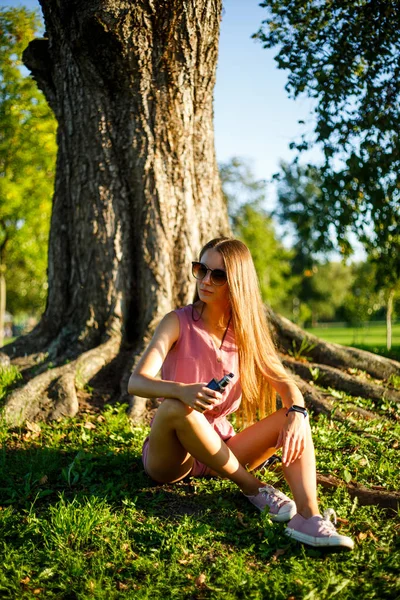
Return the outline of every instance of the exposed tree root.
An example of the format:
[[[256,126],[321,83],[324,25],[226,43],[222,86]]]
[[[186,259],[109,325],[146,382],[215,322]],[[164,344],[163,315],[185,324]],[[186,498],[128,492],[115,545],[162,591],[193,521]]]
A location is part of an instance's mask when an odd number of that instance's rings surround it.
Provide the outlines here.
[[[381,402],[386,399],[396,402],[400,402],[400,392],[392,389],[361,380],[357,376],[349,374],[336,368],[316,363],[296,361],[297,360],[289,358],[283,360],[283,365],[307,381],[314,381],[324,387],[331,387],[336,390],[343,391],[352,396],[356,396]]]
[[[357,406],[352,404],[348,403],[346,407],[346,413],[352,414],[356,414],[365,419],[370,420],[384,418],[392,419],[392,414],[381,415]]]
[[[47,351],[48,344],[50,343],[51,338],[48,332],[44,333],[40,322],[39,325],[26,335],[22,335],[12,342],[8,344],[1,349],[1,352],[7,355],[13,362],[15,358],[32,356],[30,363],[33,364],[43,355],[43,352]]]
[[[336,477],[331,475],[328,476],[317,473],[317,483],[326,488],[332,488],[345,487],[352,498],[357,497],[360,504],[363,505],[377,505],[383,508],[389,508],[397,511],[400,504],[400,492],[387,491],[383,489],[371,489],[356,483],[348,483],[348,484]]]
[[[275,332],[275,336],[281,349],[286,354],[296,355],[302,346],[302,355],[313,359],[317,363],[345,369],[354,368],[369,373],[372,377],[382,380],[388,379],[392,375],[400,375],[400,363],[396,361],[365,351],[332,343],[326,342],[306,332],[287,319],[269,310],[268,317]]]
[[[354,414],[367,419],[375,419],[382,417],[376,413],[375,413],[351,404],[346,405],[346,415],[331,402],[336,399],[328,394],[322,392],[299,377],[295,375],[294,377],[297,385],[304,396],[306,406],[311,407],[316,414],[325,414],[334,420],[343,422],[348,420],[348,415]]]
[[[0,366],[5,367],[9,366],[10,364],[10,357],[2,352],[0,352]]]
[[[316,389],[298,376],[294,375],[294,379],[301,392],[302,393],[307,407],[311,407],[315,414],[323,414],[331,416],[334,410],[334,407],[327,397],[321,393]],[[342,421],[346,420],[346,416],[338,410],[335,410],[335,419]]]
[[[25,420],[38,421],[77,415],[79,407],[76,390],[85,385],[108,363],[118,354],[120,342],[119,337],[112,337],[101,345],[82,354],[74,361],[43,372],[32,379],[24,386],[13,391],[6,400],[4,408],[4,417],[10,426],[21,425]]]

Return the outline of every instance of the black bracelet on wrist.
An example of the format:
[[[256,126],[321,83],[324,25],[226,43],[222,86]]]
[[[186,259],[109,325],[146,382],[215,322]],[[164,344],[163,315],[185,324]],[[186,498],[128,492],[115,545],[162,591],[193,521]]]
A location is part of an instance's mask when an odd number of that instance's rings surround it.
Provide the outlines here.
[[[286,415],[287,416],[288,416],[290,412],[297,412],[303,414],[303,415],[305,419],[308,415],[307,409],[304,407],[297,405],[293,405],[287,410]]]

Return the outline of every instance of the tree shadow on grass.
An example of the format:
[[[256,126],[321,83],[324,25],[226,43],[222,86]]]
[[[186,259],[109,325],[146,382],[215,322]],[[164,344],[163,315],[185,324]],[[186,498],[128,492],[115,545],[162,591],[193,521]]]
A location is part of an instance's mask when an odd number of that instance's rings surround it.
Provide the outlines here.
[[[28,449],[0,449],[0,506],[4,508],[8,506],[21,513],[33,511],[40,515],[45,513],[50,506],[56,506],[60,501],[85,503],[88,498],[104,499],[115,511],[127,504],[133,506],[145,517],[179,523],[183,518],[191,519],[198,526],[212,527],[230,545],[243,547],[260,540],[264,527],[260,515],[231,483],[216,478],[199,480],[188,478],[174,485],[154,483],[144,472],[140,457],[131,451],[110,452],[103,449],[58,450],[44,447]],[[283,536],[283,526],[274,524],[273,528],[279,538]],[[288,547],[290,543],[285,537],[285,543]],[[252,541],[252,531],[255,537]]]
[[[126,505],[133,506],[143,518],[154,519],[159,522],[158,542],[162,543],[162,522],[169,522],[178,526],[185,519],[193,522],[193,535],[203,535],[210,527],[223,545],[241,550],[252,548],[254,553],[264,560],[273,555],[278,549],[289,556],[298,555],[302,552],[300,546],[287,538],[284,533],[284,525],[273,523],[251,506],[238,489],[229,482],[217,478],[205,479],[195,479],[187,478],[176,484],[158,484],[151,480],[144,471],[140,457],[128,449],[117,453],[99,449],[62,451],[44,447],[43,448],[0,450],[0,507],[12,506],[14,510],[24,514],[35,512],[38,516],[45,515],[50,507],[57,507],[60,501],[69,503],[76,502],[83,505],[93,498],[106,501],[113,511],[121,510]],[[323,550],[306,549],[307,554],[314,556],[323,556]]]

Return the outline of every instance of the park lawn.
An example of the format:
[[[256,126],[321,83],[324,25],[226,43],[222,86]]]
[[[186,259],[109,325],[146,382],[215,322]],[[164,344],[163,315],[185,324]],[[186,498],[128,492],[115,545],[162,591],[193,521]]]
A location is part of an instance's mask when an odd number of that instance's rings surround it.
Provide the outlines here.
[[[323,326],[312,328],[307,328],[307,331],[325,340],[345,345],[363,344],[364,345],[386,345],[386,326],[382,323],[377,324],[371,323],[362,327],[347,327]],[[400,345],[400,322],[392,325],[392,341],[393,345]]]
[[[143,471],[140,459],[141,445],[149,429],[145,426],[133,426],[126,417],[126,406],[106,406],[102,413],[83,413],[79,417],[61,422],[34,424],[12,429],[0,425],[0,598],[46,598],[72,600],[127,598],[184,599],[229,598],[317,600],[329,598],[375,600],[399,597],[400,525],[399,514],[372,506],[361,506],[350,498],[345,489],[330,491],[319,488],[321,508],[333,507],[340,518],[339,531],[354,538],[356,545],[353,552],[332,552],[308,548],[286,538],[283,524],[274,524],[250,505],[232,482],[217,479],[184,481],[174,485],[154,485]],[[389,490],[399,489],[398,446],[400,435],[399,407],[388,403],[380,407],[380,418],[370,421],[349,419],[342,424],[321,416],[312,421],[319,471],[369,486],[376,485]],[[279,470],[263,472],[262,479],[288,492]],[[337,402],[343,411],[349,401],[372,408],[371,403],[336,393]]]
[[[393,324],[392,329],[392,347],[390,352],[386,347],[386,327],[384,323],[372,323],[362,327],[337,327],[332,325],[309,328],[306,331],[324,340],[342,345],[355,347],[386,356],[400,361],[400,323]]]

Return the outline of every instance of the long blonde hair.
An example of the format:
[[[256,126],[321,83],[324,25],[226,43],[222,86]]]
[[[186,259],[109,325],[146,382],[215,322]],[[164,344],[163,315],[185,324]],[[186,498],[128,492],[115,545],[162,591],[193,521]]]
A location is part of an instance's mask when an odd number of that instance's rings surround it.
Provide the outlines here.
[[[258,280],[253,261],[249,250],[245,244],[239,240],[225,237],[210,240],[200,251],[200,261],[203,254],[209,249],[215,249],[220,253],[224,261],[227,277],[231,310],[231,317],[238,349],[240,377],[242,389],[242,400],[241,407],[238,413],[240,425],[249,424],[270,414],[276,410],[276,393],[270,381],[291,381],[279,358],[267,323]],[[194,301],[199,299],[196,291]]]

